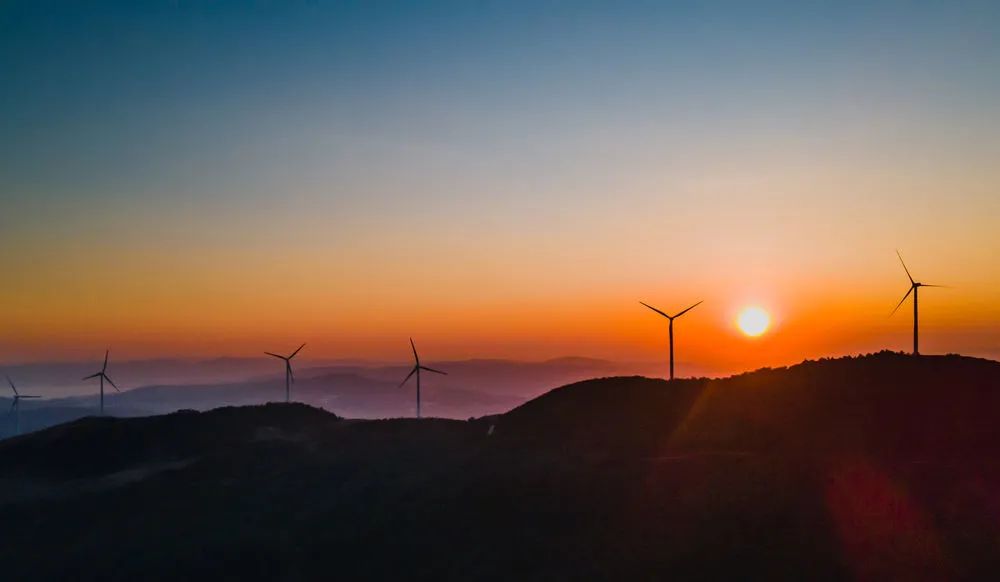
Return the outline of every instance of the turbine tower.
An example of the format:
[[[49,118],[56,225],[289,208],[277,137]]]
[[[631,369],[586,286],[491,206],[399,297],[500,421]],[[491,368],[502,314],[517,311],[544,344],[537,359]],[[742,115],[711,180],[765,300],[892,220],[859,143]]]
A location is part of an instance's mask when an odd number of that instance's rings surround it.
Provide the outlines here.
[[[895,313],[911,293],[913,294],[913,355],[919,355],[918,344],[918,290],[922,287],[944,287],[940,285],[925,284],[915,281],[908,270],[898,250],[896,252],[910,282],[910,288],[890,314],[890,316]]]
[[[105,379],[117,392],[121,392],[111,379],[107,376],[106,371],[108,364],[108,360],[109,350],[107,350],[102,368],[99,372],[83,378],[84,381],[93,378],[100,378],[100,415],[104,416],[104,385]]]
[[[700,301],[678,313],[674,315],[670,315],[658,309],[640,301],[642,305],[669,319],[669,379],[674,380],[674,332],[673,330],[674,320],[704,302]]]
[[[415,364],[410,372],[399,386],[400,387],[404,386],[411,377],[416,373],[416,384],[417,388],[416,395],[416,414],[418,419],[421,418],[421,389],[420,374],[421,370],[446,375],[447,373],[421,365],[413,340],[410,338],[411,346],[415,360]]]
[[[20,394],[17,390],[15,385],[8,375],[6,378],[14,394],[10,411],[15,415],[15,435],[21,435],[20,412],[20,400],[25,399],[35,399],[41,396]]]
[[[263,352],[266,354],[282,360],[285,362],[286,398],[285,402],[290,403],[290,384],[295,381],[291,365],[291,361],[306,344],[304,342],[301,346],[288,356],[283,356],[269,352]]]

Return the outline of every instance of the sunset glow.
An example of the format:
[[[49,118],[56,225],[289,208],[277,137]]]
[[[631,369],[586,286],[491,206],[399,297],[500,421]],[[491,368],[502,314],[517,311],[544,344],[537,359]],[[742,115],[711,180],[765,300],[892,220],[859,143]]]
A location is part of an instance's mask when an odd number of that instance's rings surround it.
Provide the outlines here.
[[[652,4],[613,8],[498,7],[492,12],[412,6],[404,19],[367,2],[341,11],[299,3],[269,3],[255,11],[165,7],[152,28],[144,11],[125,4],[114,16],[56,20],[27,3],[0,34],[5,101],[0,176],[0,273],[0,362],[96,359],[109,345],[120,358],[242,356],[270,346],[310,344],[309,357],[405,360],[409,335],[439,357],[547,358],[574,355],[640,362],[662,359],[664,326],[635,307],[643,297],[670,312],[704,299],[683,321],[683,358],[715,374],[833,354],[910,348],[911,321],[885,317],[908,284],[894,251],[900,248],[914,273],[954,289],[920,296],[925,351],[1000,357],[1000,223],[1000,86],[989,83],[1000,63],[991,17],[937,9],[899,11],[857,7],[854,15],[834,4],[765,18],[749,7],[691,9]],[[781,330],[748,344],[732,323],[747,296],[781,310]],[[856,22],[891,31],[889,37],[855,31]]]
[[[766,332],[770,324],[770,316],[766,311],[759,307],[747,307],[739,314],[737,322],[739,329],[746,335],[752,337],[756,337],[761,335]]]
[[[343,0],[0,0],[0,507],[4,509],[3,582],[172,578],[186,580],[598,580],[677,579],[986,580],[996,578],[1000,522],[1000,0],[781,1]]]

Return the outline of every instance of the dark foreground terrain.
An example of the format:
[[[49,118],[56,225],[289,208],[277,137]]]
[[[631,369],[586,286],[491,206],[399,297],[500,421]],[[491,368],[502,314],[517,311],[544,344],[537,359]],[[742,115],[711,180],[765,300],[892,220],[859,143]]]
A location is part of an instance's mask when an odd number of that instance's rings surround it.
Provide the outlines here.
[[[813,362],[719,380],[660,381],[637,377],[596,379],[556,389],[506,414],[469,421],[413,420],[352,421],[303,405],[268,405],[130,419],[89,418],[0,443],[0,578],[5,580],[274,579],[750,579],[994,579],[1000,564],[1000,363],[956,356],[920,357],[886,354]]]

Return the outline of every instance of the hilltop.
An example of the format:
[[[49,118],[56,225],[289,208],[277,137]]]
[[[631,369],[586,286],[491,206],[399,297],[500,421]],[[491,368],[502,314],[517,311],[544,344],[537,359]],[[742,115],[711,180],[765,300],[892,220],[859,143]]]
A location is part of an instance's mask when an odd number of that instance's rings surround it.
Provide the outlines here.
[[[537,435],[550,442],[582,439],[592,447],[617,446],[698,450],[738,449],[759,452],[862,452],[882,455],[948,453],[958,449],[983,453],[1000,450],[1000,362],[954,355],[915,357],[886,351],[866,356],[808,361],[790,367],[762,369],[723,379],[685,379],[669,382],[639,377],[593,379],[555,389],[497,418],[501,427],[510,427],[527,439]]]
[[[455,579],[644,578],[975,578],[989,576],[1000,563],[1000,421],[1000,363],[958,356],[919,357],[882,353],[861,357],[813,361],[721,379],[656,380],[639,377],[599,378],[556,388],[504,414],[464,421],[435,419],[348,420],[307,405],[248,406],[129,419],[87,418],[0,443],[0,504],[12,539],[0,549],[9,579],[113,579],[207,577],[262,579],[357,578]]]

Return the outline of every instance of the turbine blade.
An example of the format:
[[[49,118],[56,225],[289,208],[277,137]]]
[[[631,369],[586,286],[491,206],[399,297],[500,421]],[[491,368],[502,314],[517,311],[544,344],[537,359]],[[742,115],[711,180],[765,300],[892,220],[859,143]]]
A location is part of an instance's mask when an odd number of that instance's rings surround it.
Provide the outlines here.
[[[645,303],[641,301],[639,303],[661,315],[669,319],[673,319],[671,316],[660,310]]]
[[[112,378],[108,377],[105,373],[105,375],[103,375],[104,379],[108,381],[115,389],[117,392],[121,392],[120,390],[111,379]]]
[[[702,300],[682,311],[673,316],[675,318],[679,317],[685,313],[704,302]]]
[[[5,376],[13,391],[15,395],[18,395],[18,392],[14,384],[10,378],[9,376]]]
[[[890,314],[890,317],[894,314],[913,291],[914,287],[911,286],[909,290],[908,291],[897,305],[892,311]]]
[[[907,268],[897,248],[896,252],[903,267],[912,285],[915,282]]]
[[[292,368],[290,364],[290,362],[286,361],[286,366],[287,372],[289,375],[290,380],[293,384],[295,381],[294,374]]]
[[[418,368],[415,366],[406,377],[400,384],[399,387],[400,387],[404,386],[409,379],[417,372]]]
[[[274,353],[268,352],[263,352],[267,355],[278,358],[283,360],[287,360],[288,359],[284,356],[279,355]]]
[[[81,379],[84,380],[100,377],[102,374],[103,373],[99,372],[83,378]]]
[[[18,397],[24,399],[22,398],[34,399],[41,398],[41,396],[35,395],[21,395]]]
[[[419,366],[419,358],[417,352],[415,348],[415,345],[411,336],[410,340],[412,351],[418,366]]]
[[[921,284],[921,287],[925,287],[944,288],[952,288],[949,286],[940,285],[926,284]]]
[[[102,372],[106,371],[106,370],[108,363],[109,353],[109,349],[108,349],[105,356],[104,363],[102,368]]]
[[[287,359],[291,359],[295,357],[296,354],[304,348],[306,344],[304,342],[300,347],[293,352]]]
[[[420,366],[420,369],[427,371],[444,375],[447,375],[447,373],[442,371],[431,368],[424,366]]]
[[[19,399],[15,397],[12,401],[12,404],[8,414],[11,414],[16,410]]]

